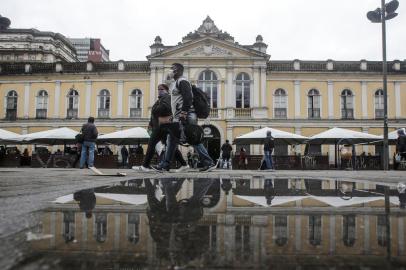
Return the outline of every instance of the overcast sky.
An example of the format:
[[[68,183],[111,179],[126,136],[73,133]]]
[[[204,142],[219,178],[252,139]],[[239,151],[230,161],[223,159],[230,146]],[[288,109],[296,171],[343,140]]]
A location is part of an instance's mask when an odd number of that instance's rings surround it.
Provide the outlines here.
[[[156,35],[160,35],[165,45],[175,45],[189,32],[197,29],[208,14],[213,19],[218,28],[229,33],[241,44],[254,44],[256,35],[261,34],[268,45],[268,52],[274,60],[290,60],[294,59],[311,60],[325,60],[330,58],[336,60],[381,60],[381,31],[380,24],[371,24],[366,17],[367,11],[373,10],[381,4],[379,0],[253,0],[246,1],[214,0],[193,1],[189,0],[175,0],[169,1],[151,0],[53,0],[1,0],[1,15],[10,18],[12,28],[35,28],[39,30],[58,32],[68,37],[90,37],[101,38],[103,46],[110,50],[110,60],[145,60]],[[399,16],[389,22],[387,26],[387,48],[388,60],[399,59],[406,59],[406,0],[399,0],[400,4],[398,11]]]

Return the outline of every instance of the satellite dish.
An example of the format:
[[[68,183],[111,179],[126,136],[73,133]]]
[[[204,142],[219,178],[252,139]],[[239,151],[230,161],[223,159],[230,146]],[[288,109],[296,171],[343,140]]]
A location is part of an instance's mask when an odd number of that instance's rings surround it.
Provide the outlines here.
[[[381,16],[380,11],[374,10],[376,11],[370,11],[367,13],[367,17],[371,22],[376,23],[380,23],[381,21]]]
[[[399,7],[399,3],[398,0],[392,0],[392,1],[386,4],[385,3],[385,8],[386,12],[388,15],[395,12],[398,7]]]
[[[385,18],[385,20],[389,20],[397,16],[399,14],[397,13],[390,13],[392,14],[388,14]]]

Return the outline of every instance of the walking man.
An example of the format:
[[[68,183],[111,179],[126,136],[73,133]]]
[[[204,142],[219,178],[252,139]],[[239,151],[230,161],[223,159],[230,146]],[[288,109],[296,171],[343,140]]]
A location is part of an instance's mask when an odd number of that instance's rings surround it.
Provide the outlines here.
[[[89,168],[94,167],[94,157],[95,143],[98,135],[98,131],[94,123],[94,117],[89,117],[87,123],[83,125],[81,131],[83,135],[83,140],[81,153],[80,164],[80,168],[83,170],[86,160]],[[87,155],[88,152],[88,157]]]
[[[264,158],[267,169],[271,170],[275,168],[274,167],[272,161],[272,153],[275,146],[274,140],[272,136],[272,132],[271,131],[267,131],[267,135],[264,142]]]
[[[228,170],[230,167],[230,159],[232,150],[232,146],[230,145],[229,140],[225,140],[227,141],[222,145],[221,149],[222,153],[222,158],[223,164],[226,163]],[[225,165],[221,166],[224,167],[224,166]]]
[[[122,166],[125,168],[127,165],[128,164],[127,161],[129,153],[125,145],[123,145],[121,149],[122,162]]]
[[[168,171],[169,169],[171,160],[173,160],[176,148],[178,147],[179,142],[184,140],[184,134],[182,131],[186,123],[197,125],[197,116],[193,107],[193,96],[191,84],[183,75],[184,68],[182,64],[174,63],[171,68],[171,72],[167,77],[172,81],[169,89],[171,97],[171,105],[173,120],[174,123],[178,123],[181,131],[180,138],[175,138],[172,133],[168,135],[167,148],[164,159],[155,169],[158,171]],[[203,166],[200,171],[212,171],[216,166],[202,143],[193,146],[199,156],[200,162]]]

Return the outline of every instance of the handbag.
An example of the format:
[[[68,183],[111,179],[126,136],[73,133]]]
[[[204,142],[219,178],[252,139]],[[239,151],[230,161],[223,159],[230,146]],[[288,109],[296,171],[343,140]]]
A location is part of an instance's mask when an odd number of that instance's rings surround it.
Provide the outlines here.
[[[395,156],[395,161],[396,163],[400,163],[401,160],[401,156],[398,152]]]

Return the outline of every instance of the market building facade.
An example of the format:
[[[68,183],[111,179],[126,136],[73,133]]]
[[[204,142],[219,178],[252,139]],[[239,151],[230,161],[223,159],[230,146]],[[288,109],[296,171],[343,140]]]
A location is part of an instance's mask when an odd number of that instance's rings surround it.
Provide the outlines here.
[[[229,34],[218,29],[208,16],[196,31],[189,33],[175,46],[165,46],[160,37],[156,37],[146,61],[121,61],[98,63],[89,62],[61,63],[0,63],[0,94],[4,101],[0,103],[0,127],[22,134],[66,126],[77,130],[88,116],[95,116],[101,134],[136,126],[147,127],[150,109],[157,97],[157,85],[164,82],[172,63],[179,62],[185,66],[185,76],[193,83],[201,87],[210,97],[211,112],[209,118],[201,121],[207,138],[210,153],[215,157],[219,152],[220,145],[227,139],[231,141],[239,135],[267,126],[303,135],[310,136],[333,127],[342,127],[378,135],[382,135],[383,117],[382,63],[374,61],[310,61],[292,60],[286,61],[272,60],[262,36],[258,35],[253,45],[241,45]],[[404,61],[395,60],[388,63],[388,103],[389,131],[406,126],[406,66]],[[303,151],[301,147],[291,148],[283,147],[277,150],[285,154]],[[260,154],[262,150],[257,146],[245,146],[251,154]],[[321,152],[333,153],[334,147],[323,146]],[[372,146],[362,146],[363,151],[375,153]]]

